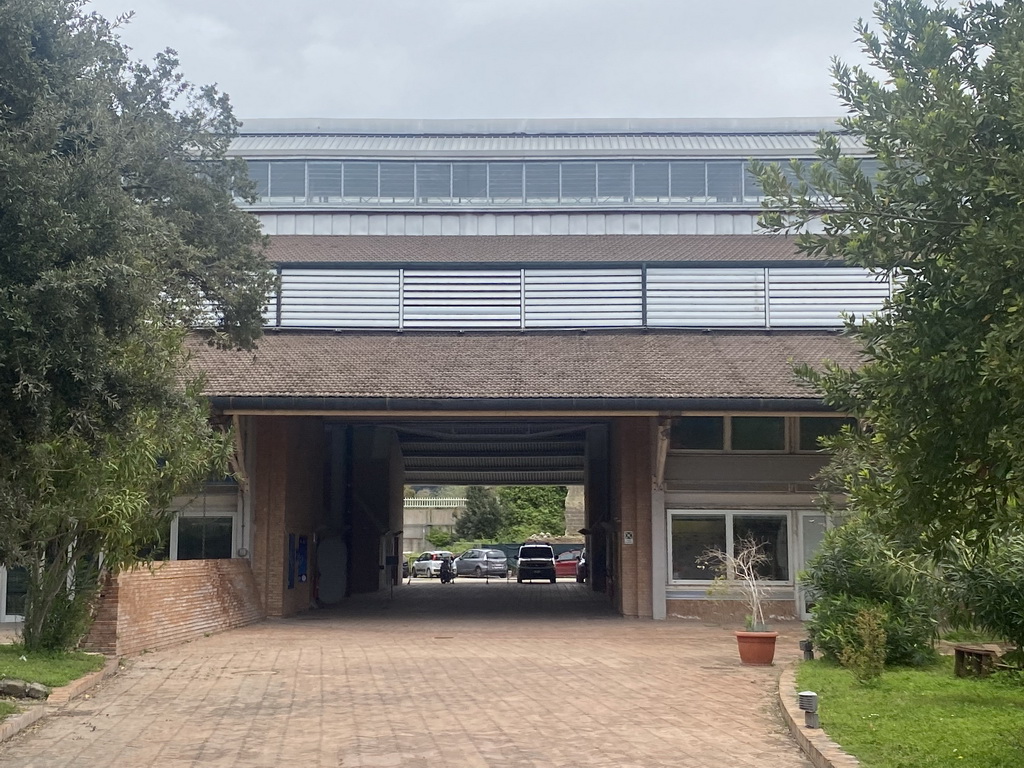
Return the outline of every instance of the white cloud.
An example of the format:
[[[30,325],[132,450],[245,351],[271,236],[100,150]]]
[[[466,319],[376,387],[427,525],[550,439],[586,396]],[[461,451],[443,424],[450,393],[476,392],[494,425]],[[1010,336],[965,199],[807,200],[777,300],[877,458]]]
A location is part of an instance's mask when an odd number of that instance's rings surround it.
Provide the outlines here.
[[[137,14],[122,35],[142,59],[167,46],[178,50],[186,77],[196,82],[216,82],[230,94],[239,116],[396,117],[614,117],[791,116],[837,114],[840,108],[831,93],[828,71],[829,56],[858,60],[852,25],[858,15],[870,15],[872,0],[773,0],[488,0],[294,0],[289,4],[264,0],[93,0],[92,7],[110,18],[136,1]]]

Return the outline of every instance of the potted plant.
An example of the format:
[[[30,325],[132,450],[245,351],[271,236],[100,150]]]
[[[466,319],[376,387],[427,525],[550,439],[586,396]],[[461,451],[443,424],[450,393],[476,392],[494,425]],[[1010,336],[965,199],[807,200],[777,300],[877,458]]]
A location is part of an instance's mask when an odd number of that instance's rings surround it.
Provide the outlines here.
[[[776,640],[779,632],[770,631],[765,620],[763,604],[766,596],[766,591],[760,570],[771,563],[771,557],[766,551],[766,542],[756,540],[751,534],[736,541],[731,554],[717,548],[706,549],[697,559],[699,566],[712,568],[717,572],[716,579],[719,588],[726,589],[734,582],[741,591],[748,607],[744,631],[735,631],[741,662],[748,665],[768,666],[773,663]]]

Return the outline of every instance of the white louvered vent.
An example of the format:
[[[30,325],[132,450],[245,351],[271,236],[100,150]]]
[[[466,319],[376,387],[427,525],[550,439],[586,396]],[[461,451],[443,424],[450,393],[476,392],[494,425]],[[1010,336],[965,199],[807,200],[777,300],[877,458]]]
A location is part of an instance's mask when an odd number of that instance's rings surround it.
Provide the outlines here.
[[[641,326],[643,321],[642,271],[638,268],[622,269],[525,269],[525,327],[608,327]]]
[[[521,308],[522,291],[520,270],[405,270],[403,292],[403,328],[520,328],[522,323]]]
[[[693,268],[649,268],[647,272],[647,323],[653,327],[759,327],[765,324],[764,268],[711,269]]]
[[[365,269],[283,269],[281,277],[281,290],[282,298],[281,327],[370,328],[399,328],[399,305],[400,271],[396,269],[379,270]]]
[[[879,310],[889,295],[890,287],[888,282],[861,268],[834,267],[830,268],[769,268],[769,322],[772,327],[837,327],[842,325],[841,313],[852,313],[859,316]]]

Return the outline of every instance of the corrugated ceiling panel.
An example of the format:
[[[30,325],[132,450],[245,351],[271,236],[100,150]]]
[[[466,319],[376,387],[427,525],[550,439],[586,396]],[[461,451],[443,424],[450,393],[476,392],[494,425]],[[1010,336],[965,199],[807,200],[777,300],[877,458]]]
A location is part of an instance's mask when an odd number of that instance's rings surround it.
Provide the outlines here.
[[[772,327],[837,327],[842,325],[841,313],[863,315],[879,310],[890,293],[889,283],[862,268],[769,268],[769,322]]]
[[[521,328],[521,275],[519,270],[406,270],[404,274],[403,305],[403,328]]]
[[[653,327],[761,327],[765,320],[764,269],[716,269],[652,268],[647,271],[647,323]]]
[[[232,141],[230,154],[243,156],[282,155],[300,157],[306,154],[345,156],[375,154],[382,156],[426,153],[458,155],[468,153],[482,154],[531,153],[556,155],[560,153],[604,155],[655,152],[673,154],[720,152],[724,154],[748,157],[753,152],[775,153],[790,152],[800,155],[812,155],[816,147],[816,134],[691,134],[681,135],[631,134],[601,136],[576,135],[556,136],[386,136],[345,135],[335,136],[309,135],[242,135]],[[841,147],[852,152],[863,152],[863,147],[854,137],[839,136]]]
[[[371,328],[399,328],[399,305],[400,271],[396,269],[379,270],[285,269],[281,275],[281,327]]]
[[[643,321],[643,306],[642,273],[639,268],[629,269],[563,269],[525,269],[525,327],[608,327],[641,326]]]

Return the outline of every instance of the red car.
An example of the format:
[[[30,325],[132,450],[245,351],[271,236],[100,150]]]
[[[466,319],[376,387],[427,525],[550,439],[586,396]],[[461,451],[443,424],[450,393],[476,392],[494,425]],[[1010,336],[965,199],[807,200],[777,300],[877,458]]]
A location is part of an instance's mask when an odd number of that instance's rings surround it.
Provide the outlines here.
[[[577,572],[577,564],[580,559],[582,553],[582,549],[574,549],[563,552],[556,557],[555,564],[556,578],[576,578]]]

